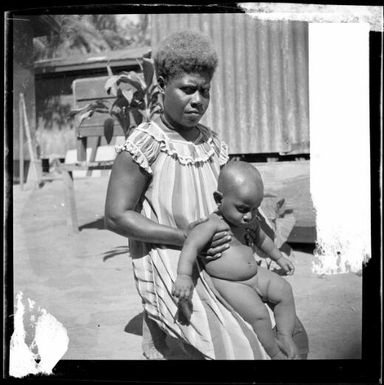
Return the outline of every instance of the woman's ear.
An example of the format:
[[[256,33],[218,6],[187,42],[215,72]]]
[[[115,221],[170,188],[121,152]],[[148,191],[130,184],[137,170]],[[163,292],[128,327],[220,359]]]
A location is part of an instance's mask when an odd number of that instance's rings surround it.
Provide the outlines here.
[[[214,191],[213,196],[215,201],[218,206],[221,205],[222,200],[223,198],[223,194],[219,191]]]

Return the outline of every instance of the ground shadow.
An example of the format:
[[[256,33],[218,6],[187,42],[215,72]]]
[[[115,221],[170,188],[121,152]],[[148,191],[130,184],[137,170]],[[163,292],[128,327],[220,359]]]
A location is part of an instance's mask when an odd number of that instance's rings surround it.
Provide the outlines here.
[[[113,249],[103,253],[103,262],[107,261],[109,259],[122,254],[127,254],[129,249],[128,250],[128,246],[118,246]]]
[[[142,336],[142,328],[144,312],[141,312],[132,318],[125,327],[124,331],[128,333],[137,335]]]
[[[181,341],[168,335],[166,337],[166,347],[162,347],[158,346],[156,348],[163,356],[167,360],[204,360],[204,355],[191,345],[185,344]],[[144,334],[142,333],[144,312],[141,312],[132,318],[125,327],[124,331],[131,334],[141,336]]]
[[[105,228],[104,221],[104,217],[103,217],[91,222],[87,223],[78,227],[80,231],[84,229],[95,229],[104,230]]]
[[[315,243],[302,243],[288,242],[291,247],[294,251],[296,251],[313,254],[314,251],[316,246]]]

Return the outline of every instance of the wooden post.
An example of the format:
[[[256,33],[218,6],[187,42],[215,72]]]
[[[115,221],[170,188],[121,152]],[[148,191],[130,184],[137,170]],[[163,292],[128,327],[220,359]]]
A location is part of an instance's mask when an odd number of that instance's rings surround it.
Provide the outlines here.
[[[83,136],[80,131],[80,126],[76,126],[76,130],[77,154],[77,161],[80,162],[86,162],[87,160],[87,136]]]
[[[92,143],[92,147],[90,158],[90,162],[94,162],[96,159],[97,150],[100,145],[101,141],[101,137],[99,136],[95,139],[97,140]],[[88,169],[86,175],[87,176],[91,176],[92,174],[92,170]]]
[[[24,147],[23,122],[23,114],[21,102],[21,99],[19,99],[19,175],[20,187],[22,191],[24,188]]]
[[[26,109],[25,101],[23,93],[20,93],[20,103],[21,103],[24,120],[24,123],[26,131],[27,140],[30,158],[30,168],[31,166],[34,173],[36,185],[39,187],[41,182],[40,178],[40,174],[37,168],[34,152],[32,146],[32,141],[29,124]]]
[[[62,176],[65,188],[66,205],[67,219],[66,217],[67,225],[72,228],[73,232],[78,233],[79,229],[77,216],[75,196],[74,187],[73,176],[72,171],[68,171],[63,167],[61,168]]]

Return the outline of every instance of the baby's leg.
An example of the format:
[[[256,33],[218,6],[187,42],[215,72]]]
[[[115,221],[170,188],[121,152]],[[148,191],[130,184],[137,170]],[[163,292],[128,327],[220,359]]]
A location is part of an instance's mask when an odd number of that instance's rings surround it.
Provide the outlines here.
[[[266,352],[273,359],[287,359],[282,353],[275,339],[268,311],[266,307],[257,293],[253,288],[242,283],[214,278],[212,276],[212,280],[217,290],[223,297],[244,319],[246,321],[251,324]]]
[[[296,319],[295,304],[291,285],[286,280],[275,273],[263,268],[259,267],[257,275],[257,283],[258,287],[266,301],[268,301],[273,309],[276,322],[278,344],[288,356],[288,358],[298,358],[297,348],[292,337]]]

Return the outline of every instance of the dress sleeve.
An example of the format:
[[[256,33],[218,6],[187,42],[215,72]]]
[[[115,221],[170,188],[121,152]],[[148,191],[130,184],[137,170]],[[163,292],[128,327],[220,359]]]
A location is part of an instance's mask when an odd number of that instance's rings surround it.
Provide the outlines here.
[[[152,175],[152,170],[151,166],[157,157],[160,151],[160,144],[150,135],[144,130],[140,129],[140,126],[133,130],[133,131],[122,145],[116,146],[116,152],[119,153],[123,151],[129,152],[136,163],[149,174]]]
[[[211,131],[212,133],[212,142],[214,147],[214,151],[215,151],[218,157],[219,161],[219,165],[221,166],[225,165],[228,161],[229,159],[228,148],[227,144],[223,141],[219,139],[218,135],[213,131]]]

